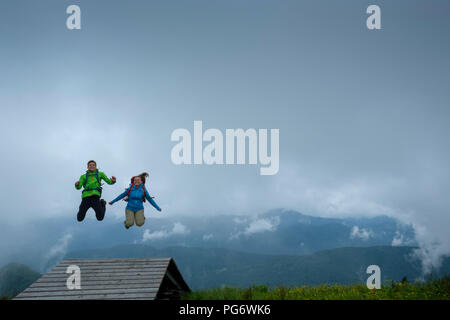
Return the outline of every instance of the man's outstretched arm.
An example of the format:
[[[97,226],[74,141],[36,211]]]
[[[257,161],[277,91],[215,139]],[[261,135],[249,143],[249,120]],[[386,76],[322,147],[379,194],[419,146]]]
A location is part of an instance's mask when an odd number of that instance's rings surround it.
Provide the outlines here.
[[[78,190],[81,189],[84,184],[86,177],[87,176],[84,175],[80,176],[79,182],[78,180],[75,184],[75,188]]]
[[[110,180],[109,178],[108,178],[105,173],[101,172],[99,176],[100,176],[100,179],[104,180],[107,184],[111,185],[115,183],[116,181],[116,179],[113,175]]]

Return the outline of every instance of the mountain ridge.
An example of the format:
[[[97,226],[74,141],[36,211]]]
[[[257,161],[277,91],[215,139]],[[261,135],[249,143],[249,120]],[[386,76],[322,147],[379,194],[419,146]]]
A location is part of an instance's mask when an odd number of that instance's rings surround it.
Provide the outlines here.
[[[22,225],[16,233],[14,227],[0,226],[0,233],[9,239],[15,239],[17,234],[21,234],[20,238],[13,242],[17,247],[5,247],[2,253],[0,264],[15,261],[28,265],[41,273],[46,271],[68,251],[72,251],[99,248],[108,248],[115,245],[136,243],[149,244],[157,248],[164,248],[170,246],[178,246],[212,248],[225,248],[249,253],[306,255],[322,250],[343,247],[367,247],[381,245],[417,245],[414,239],[414,231],[411,226],[402,224],[395,219],[384,216],[378,216],[367,218],[334,218],[310,216],[294,210],[282,209],[274,209],[254,215],[223,215],[188,217],[157,216],[148,212],[145,225],[139,228],[134,226],[128,230],[124,228],[122,219],[107,216],[100,224],[89,210],[85,221],[78,223],[75,218],[40,220],[28,225]],[[45,239],[40,235],[46,234]]]

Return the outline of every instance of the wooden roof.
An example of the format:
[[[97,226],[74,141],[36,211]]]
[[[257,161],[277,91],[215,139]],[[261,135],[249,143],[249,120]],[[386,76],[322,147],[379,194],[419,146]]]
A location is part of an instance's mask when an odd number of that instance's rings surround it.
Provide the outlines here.
[[[118,299],[122,300],[131,299],[173,299],[179,298],[181,293],[191,291],[183,279],[173,259],[169,258],[136,258],[132,259],[65,259],[21,293],[14,299],[40,300],[45,299],[57,300],[68,299],[72,300],[85,299],[91,300],[104,299]],[[76,265],[80,268],[81,280],[81,289],[68,289],[66,283],[71,274],[66,272],[69,265]]]

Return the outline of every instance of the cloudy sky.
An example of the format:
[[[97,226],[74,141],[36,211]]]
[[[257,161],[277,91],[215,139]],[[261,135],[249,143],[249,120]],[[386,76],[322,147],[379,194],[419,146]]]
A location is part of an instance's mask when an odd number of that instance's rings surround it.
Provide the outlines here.
[[[217,1],[206,0],[172,1],[37,1],[11,0],[0,2],[0,146],[2,150],[0,161],[2,205],[0,219],[9,223],[20,223],[47,218],[76,215],[81,195],[72,185],[86,169],[86,161],[95,159],[101,172],[118,177],[118,184],[105,187],[104,198],[110,201],[123,190],[132,175],[145,171],[150,173],[149,190],[166,215],[253,214],[280,207],[298,210],[304,214],[336,217],[386,214],[415,225],[418,238],[430,258],[450,253],[449,225],[450,153],[448,140],[450,135],[450,5],[448,1]],[[260,176],[259,165],[173,165],[170,153],[175,144],[170,138],[176,128],[186,128],[193,134],[194,120],[201,120],[205,129],[280,129],[280,169],[276,175]],[[371,3],[381,6],[381,30],[368,30],[366,9]],[[81,30],[68,30],[66,8],[74,3],[81,7]],[[108,207],[110,215],[123,218],[123,206]]]

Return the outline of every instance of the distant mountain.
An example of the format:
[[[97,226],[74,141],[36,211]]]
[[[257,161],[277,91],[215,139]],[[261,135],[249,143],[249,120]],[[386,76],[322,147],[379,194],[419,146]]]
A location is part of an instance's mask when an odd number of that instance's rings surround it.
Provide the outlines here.
[[[308,254],[321,250],[344,247],[391,246],[389,245],[416,246],[414,231],[411,226],[402,224],[395,219],[384,216],[369,218],[331,218],[307,216],[295,211],[280,209],[276,209],[257,215],[250,216],[224,215],[182,217],[147,216],[146,224],[140,228],[135,226],[128,230],[123,227],[123,223],[118,221],[113,224],[97,223],[79,228],[79,236],[73,238],[70,244],[70,250],[104,247],[126,243],[134,243],[149,244],[154,247],[161,248],[171,246],[181,246],[211,248],[225,248],[252,253],[301,255]]]
[[[144,245],[122,245],[111,248],[79,251],[67,254],[65,258],[122,258],[145,257],[173,257],[187,283],[194,289],[211,288],[226,285],[241,287],[246,287],[255,284],[266,284],[270,286],[283,285],[291,286],[316,285],[324,283],[337,284],[365,283],[369,276],[366,272],[367,266],[375,264],[381,268],[381,278],[383,282],[390,280],[400,281],[405,275],[410,281],[421,276],[421,268],[420,261],[413,259],[411,255],[414,247],[398,247],[384,246],[355,248],[354,247],[326,250],[303,256],[281,255],[267,255],[241,252],[227,249],[178,247],[171,247],[159,249]],[[446,258],[439,274],[450,274],[450,258]]]
[[[20,247],[14,248],[5,246],[1,251],[0,263],[15,261],[25,264],[43,273],[63,257],[65,253],[70,251],[109,247],[122,244],[147,244],[159,249],[171,246],[180,246],[206,248],[223,248],[251,253],[270,254],[305,255],[322,250],[344,247],[399,246],[417,246],[412,226],[402,224],[395,219],[383,216],[368,218],[333,218],[308,216],[292,210],[276,209],[256,215],[237,215],[183,216],[172,217],[150,211],[146,213],[146,224],[141,228],[134,226],[128,230],[124,229],[123,220],[107,215],[102,222],[96,221],[91,210],[83,223],[76,221],[75,217],[60,219],[44,219],[22,226],[20,230],[15,230],[16,226],[8,226],[0,225],[0,234],[16,245],[20,242]]]
[[[41,277],[41,274],[35,271],[24,265],[16,263],[10,263],[0,269],[0,297],[5,297],[12,298],[25,289],[39,278]]]
[[[412,246],[416,245],[413,228],[394,219],[384,216],[379,216],[372,218],[331,218],[307,216],[295,211],[279,209],[270,211],[252,218],[238,220],[240,225],[235,226],[235,236],[224,241],[226,248],[249,252],[268,254],[290,254],[299,255],[310,254],[322,250],[345,247],[391,246],[391,245]]]

